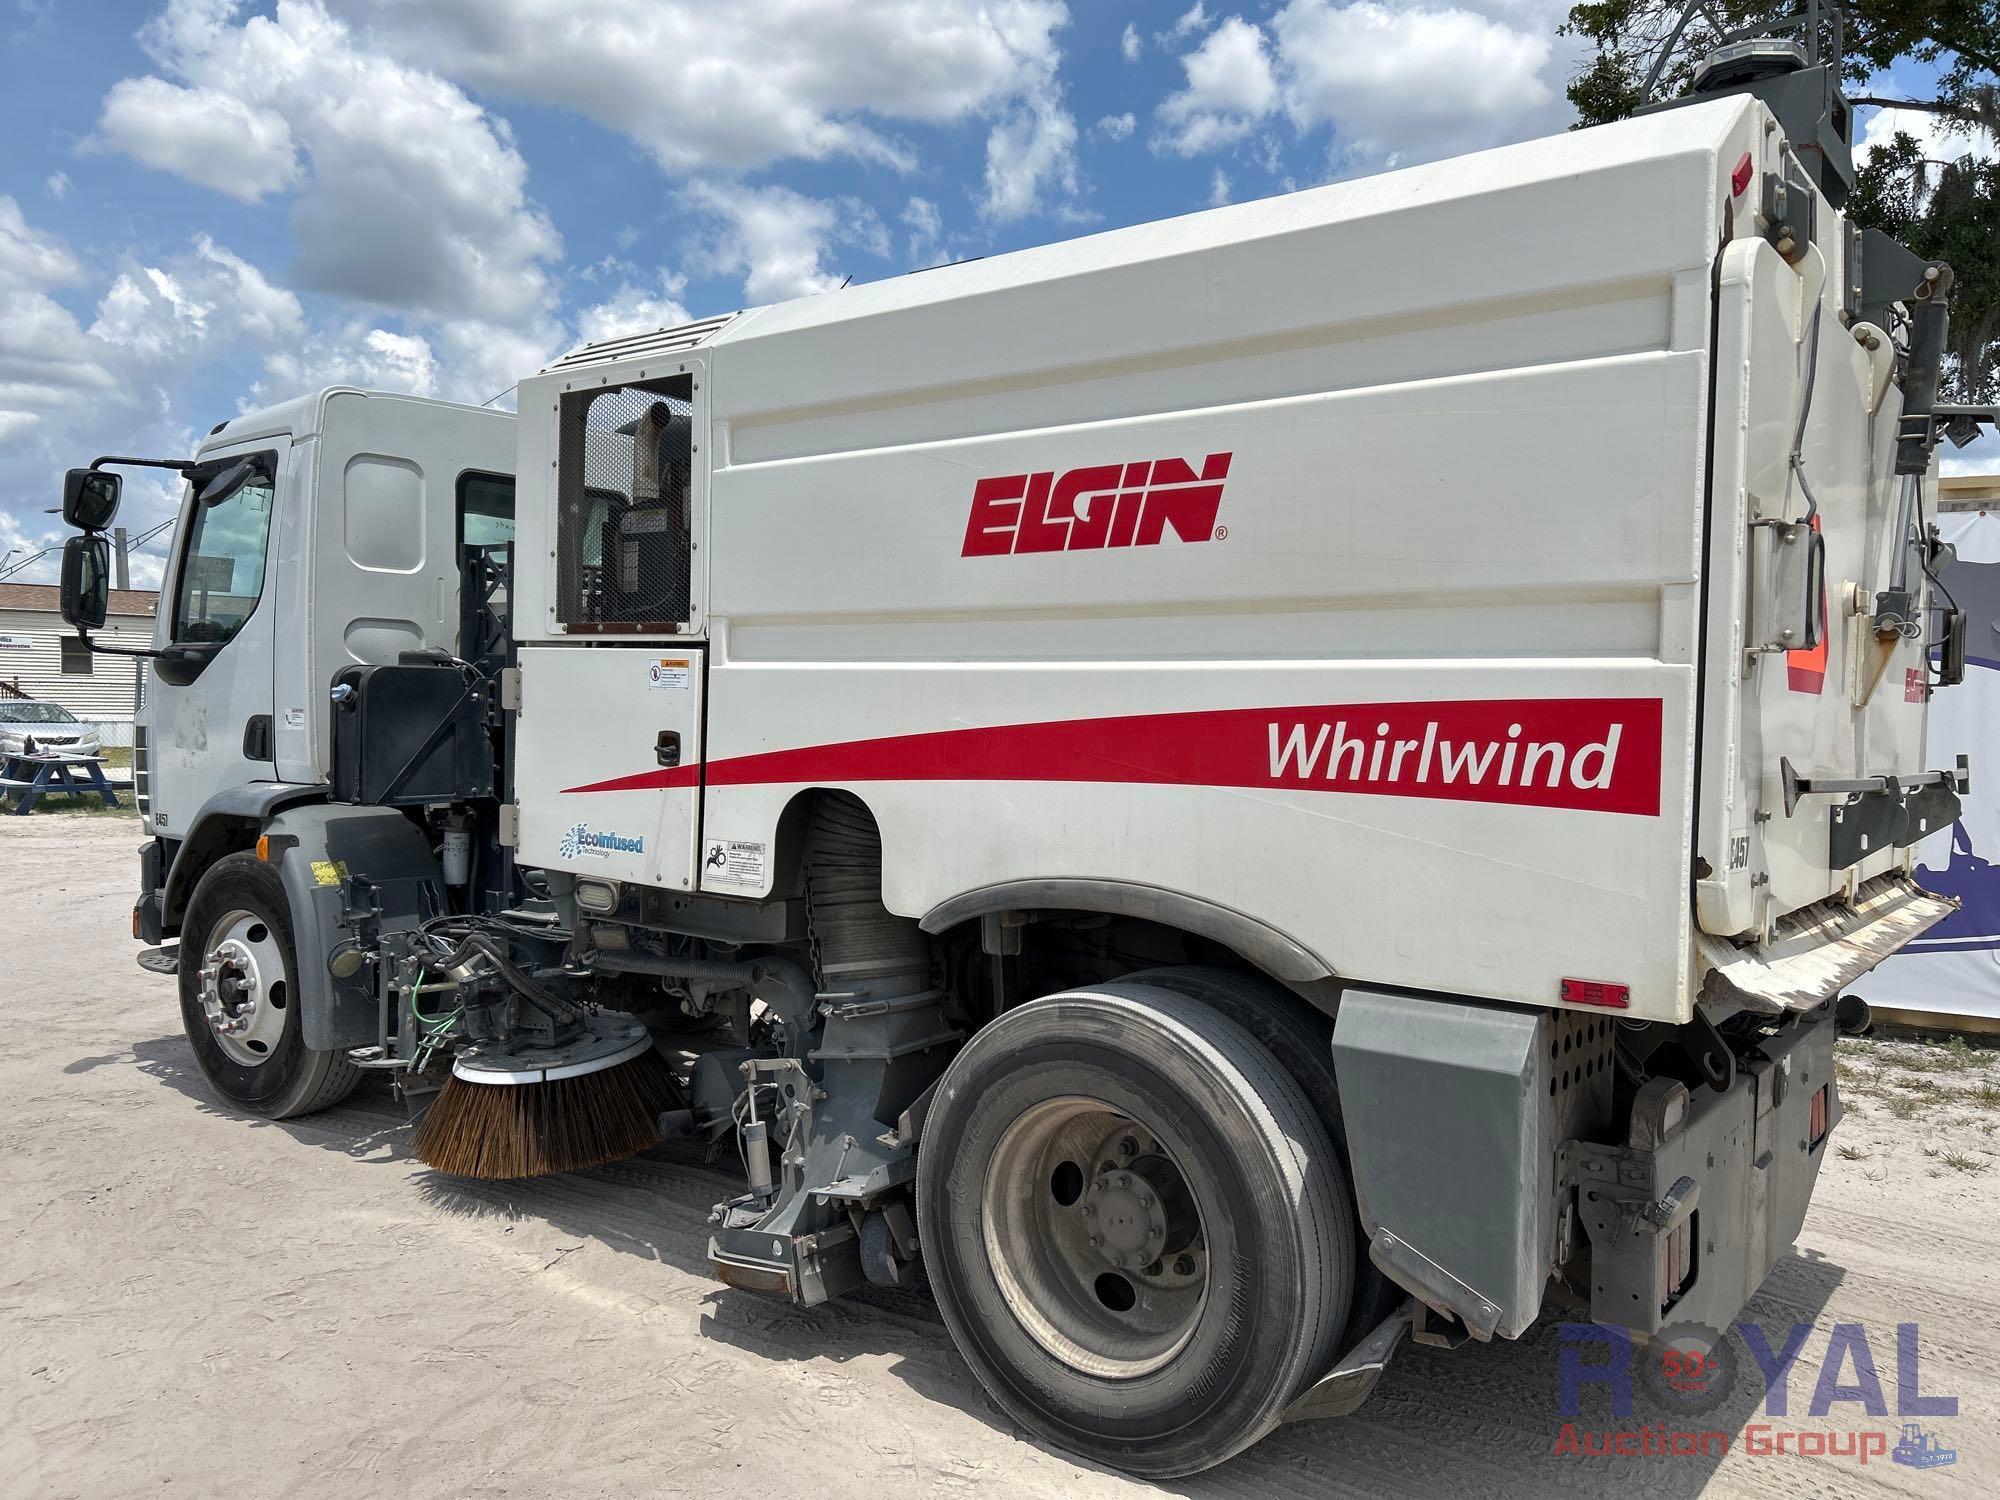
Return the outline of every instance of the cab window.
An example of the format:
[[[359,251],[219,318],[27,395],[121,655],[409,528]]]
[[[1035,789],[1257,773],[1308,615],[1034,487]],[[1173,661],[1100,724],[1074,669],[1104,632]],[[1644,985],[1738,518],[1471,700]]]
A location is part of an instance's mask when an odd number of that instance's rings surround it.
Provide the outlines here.
[[[177,643],[220,645],[232,639],[254,610],[262,592],[273,505],[273,481],[255,474],[231,495],[212,506],[194,502],[175,601],[171,640]]]
[[[515,480],[511,477],[467,472],[459,479],[458,554],[463,557],[467,548],[496,546],[511,543],[515,534]]]

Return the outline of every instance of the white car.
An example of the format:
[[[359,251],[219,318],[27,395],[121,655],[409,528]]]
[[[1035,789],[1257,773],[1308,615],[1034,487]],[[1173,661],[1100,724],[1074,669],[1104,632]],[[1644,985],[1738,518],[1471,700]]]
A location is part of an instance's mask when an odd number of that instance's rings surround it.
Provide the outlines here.
[[[101,748],[97,726],[82,723],[62,705],[42,700],[20,700],[0,698],[0,756],[12,756],[52,751],[96,755]]]

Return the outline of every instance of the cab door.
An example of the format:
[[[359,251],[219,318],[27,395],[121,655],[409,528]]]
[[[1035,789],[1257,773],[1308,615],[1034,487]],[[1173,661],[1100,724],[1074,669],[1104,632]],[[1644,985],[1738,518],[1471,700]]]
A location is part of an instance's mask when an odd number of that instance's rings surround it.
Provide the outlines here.
[[[521,698],[516,721],[515,785],[518,814],[517,858],[527,865],[672,889],[693,888],[699,812],[704,655],[692,642],[524,647],[520,650]]]
[[[151,816],[156,832],[171,838],[185,836],[203,805],[219,792],[254,782],[277,780],[272,719],[275,624],[283,603],[272,586],[271,562],[282,524],[279,496],[298,492],[293,446],[287,438],[266,438],[223,453],[204,455],[201,468],[193,472],[177,530],[171,569],[163,584],[156,645],[162,653],[150,663],[145,702]],[[197,498],[205,481],[246,456],[257,460],[256,471],[233,492],[206,506]]]

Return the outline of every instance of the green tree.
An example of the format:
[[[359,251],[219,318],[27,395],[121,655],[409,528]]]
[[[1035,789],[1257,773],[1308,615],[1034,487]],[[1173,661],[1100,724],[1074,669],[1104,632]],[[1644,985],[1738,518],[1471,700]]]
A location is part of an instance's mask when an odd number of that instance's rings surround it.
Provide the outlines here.
[[[1919,138],[1904,130],[1858,163],[1857,184],[1846,210],[1856,222],[1892,234],[1920,256],[1949,262],[1956,277],[1945,397],[1954,400],[2000,401],[2000,164],[1992,153],[2000,134],[2000,5],[1993,0],[1852,0],[1845,8],[1843,72],[1851,103],[1912,109],[1936,118],[1942,127]],[[1585,126],[1628,116],[1648,98],[1669,99],[1687,90],[1700,60],[1734,29],[1780,22],[1802,8],[1793,1],[1711,0],[1688,11],[1685,0],[1585,0],[1572,8],[1564,32],[1586,38],[1597,50],[1567,88]],[[1935,86],[1909,98],[1868,93],[1869,84],[1901,61],[1936,70]],[[1832,40],[1830,19],[1822,38]]]

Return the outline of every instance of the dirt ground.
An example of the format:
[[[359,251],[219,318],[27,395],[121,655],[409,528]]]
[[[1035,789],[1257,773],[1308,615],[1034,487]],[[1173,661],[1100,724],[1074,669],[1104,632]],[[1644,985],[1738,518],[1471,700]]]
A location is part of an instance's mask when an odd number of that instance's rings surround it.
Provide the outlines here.
[[[0,995],[12,1018],[0,1068],[0,1486],[6,1495],[461,1495],[802,1493],[831,1500],[972,1492],[1090,1498],[1147,1488],[1027,1441],[984,1400],[924,1296],[870,1294],[808,1312],[721,1287],[707,1275],[705,1218],[728,1181],[697,1163],[647,1160],[526,1185],[468,1185],[430,1173],[409,1156],[410,1127],[387,1087],[369,1087],[332,1113],[278,1125],[241,1118],[211,1102],[183,1041],[172,983],[137,969],[127,929],[138,835],[129,817],[0,817]],[[1747,1364],[1710,1416],[1679,1417],[1645,1395],[1624,1418],[1591,1386],[1574,1436],[1661,1428],[1722,1431],[1699,1455],[1624,1457],[1563,1452],[1562,1332],[1548,1321],[1520,1342],[1442,1351],[1406,1348],[1358,1417],[1287,1427],[1229,1466],[1167,1488],[1188,1495],[1667,1493],[1861,1495],[1993,1489],[2000,1476],[1999,1057],[1986,1050],[1869,1042],[1842,1045],[1849,1109],[1801,1239],[1745,1313],[1780,1349],[1794,1324],[1810,1325],[1779,1416]],[[1888,1460],[1751,1451],[1776,1433],[1899,1435],[1897,1324],[1915,1324],[1923,1397],[1956,1396],[1958,1413],[1920,1418],[1956,1463],[1922,1470]],[[1845,1347],[1835,1384],[1866,1388],[1868,1356],[1886,1411],[1849,1398],[1814,1416],[1809,1403],[1831,1348]]]

